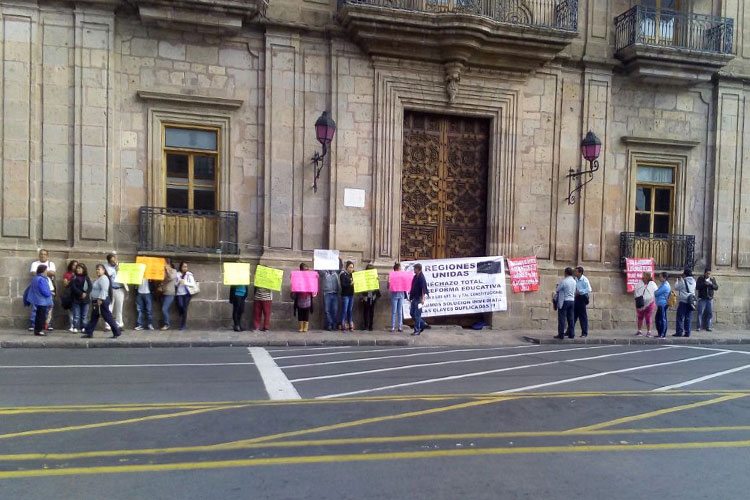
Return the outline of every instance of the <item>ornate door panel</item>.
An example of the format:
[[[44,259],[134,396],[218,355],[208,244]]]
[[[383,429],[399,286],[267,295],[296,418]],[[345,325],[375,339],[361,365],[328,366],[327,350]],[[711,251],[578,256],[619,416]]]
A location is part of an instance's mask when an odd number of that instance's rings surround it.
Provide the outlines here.
[[[469,257],[486,255],[486,218],[489,128],[487,121],[473,118],[404,112],[404,143],[402,179],[401,243],[400,258],[406,260]]]

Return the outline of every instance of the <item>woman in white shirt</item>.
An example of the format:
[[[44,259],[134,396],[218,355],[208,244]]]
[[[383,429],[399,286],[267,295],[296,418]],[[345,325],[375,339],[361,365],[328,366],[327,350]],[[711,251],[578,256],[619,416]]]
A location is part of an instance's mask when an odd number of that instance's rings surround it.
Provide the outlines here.
[[[193,274],[188,271],[188,266],[186,262],[181,262],[179,266],[176,281],[176,288],[175,299],[180,317],[180,330],[185,330],[188,310],[191,297],[188,287],[195,285],[195,280]]]
[[[644,272],[642,276],[642,280],[637,283],[634,293],[636,305],[637,320],[638,328],[636,336],[642,336],[642,326],[645,319],[647,329],[646,337],[652,337],[651,330],[652,319],[655,308],[655,292],[658,288],[656,284],[653,280],[650,272]]]

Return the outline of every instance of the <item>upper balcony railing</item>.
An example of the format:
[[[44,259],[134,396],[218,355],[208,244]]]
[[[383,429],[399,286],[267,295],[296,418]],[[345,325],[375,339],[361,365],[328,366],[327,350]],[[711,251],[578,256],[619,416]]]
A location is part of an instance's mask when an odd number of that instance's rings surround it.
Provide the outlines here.
[[[155,207],[139,207],[139,251],[190,253],[194,252],[205,253],[239,254],[238,237],[238,213],[226,211],[198,210]]]
[[[346,4],[353,5],[367,5],[386,8],[410,11],[432,13],[451,13],[476,15],[499,22],[522,26],[529,26],[547,28],[572,32],[578,32],[578,0],[339,0],[339,10]]]
[[[625,258],[654,258],[656,270],[680,270],[687,267],[692,268],[695,263],[695,235],[638,233],[634,232],[621,232],[620,237],[620,245],[621,267],[625,269]]]
[[[645,45],[714,54],[732,54],[733,42],[733,19],[645,7],[638,5],[615,18],[616,38],[616,52],[634,45]]]

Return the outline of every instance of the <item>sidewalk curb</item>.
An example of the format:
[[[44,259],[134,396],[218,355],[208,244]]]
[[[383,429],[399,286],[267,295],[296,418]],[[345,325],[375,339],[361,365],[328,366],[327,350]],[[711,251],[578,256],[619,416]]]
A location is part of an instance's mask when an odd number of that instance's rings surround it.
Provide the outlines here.
[[[554,338],[547,338],[527,336],[522,337],[527,342],[535,344],[595,344],[618,345],[642,345],[646,344],[653,345],[731,345],[750,344],[750,339],[705,338],[667,338],[663,339],[639,337],[629,338],[580,338],[559,340]]]
[[[0,341],[0,349],[19,348],[75,348],[79,349],[94,348],[153,348],[216,347],[300,347],[313,346],[317,347],[402,346],[414,345],[407,339],[362,339],[340,340],[323,339],[259,340],[227,340],[169,341],[165,340],[145,341],[122,341],[111,339],[103,338],[84,341],[66,340],[10,340]]]

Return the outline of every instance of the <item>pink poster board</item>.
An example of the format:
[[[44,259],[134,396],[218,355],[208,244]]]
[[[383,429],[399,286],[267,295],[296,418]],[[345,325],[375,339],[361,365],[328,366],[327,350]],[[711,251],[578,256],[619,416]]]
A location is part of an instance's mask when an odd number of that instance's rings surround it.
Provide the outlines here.
[[[291,271],[291,292],[309,292],[314,294],[314,295],[318,293],[318,273],[314,271]]]
[[[534,255],[533,257],[515,258],[507,258],[510,276],[513,293],[538,291],[539,285],[539,277],[537,259]]]
[[[410,291],[412,281],[414,276],[412,272],[404,271],[392,271],[389,275],[389,290],[392,292],[406,292]]]
[[[653,277],[655,266],[655,262],[653,258],[626,258],[627,291],[628,292],[633,292],[637,284],[642,278],[642,274],[647,271],[651,273]]]

